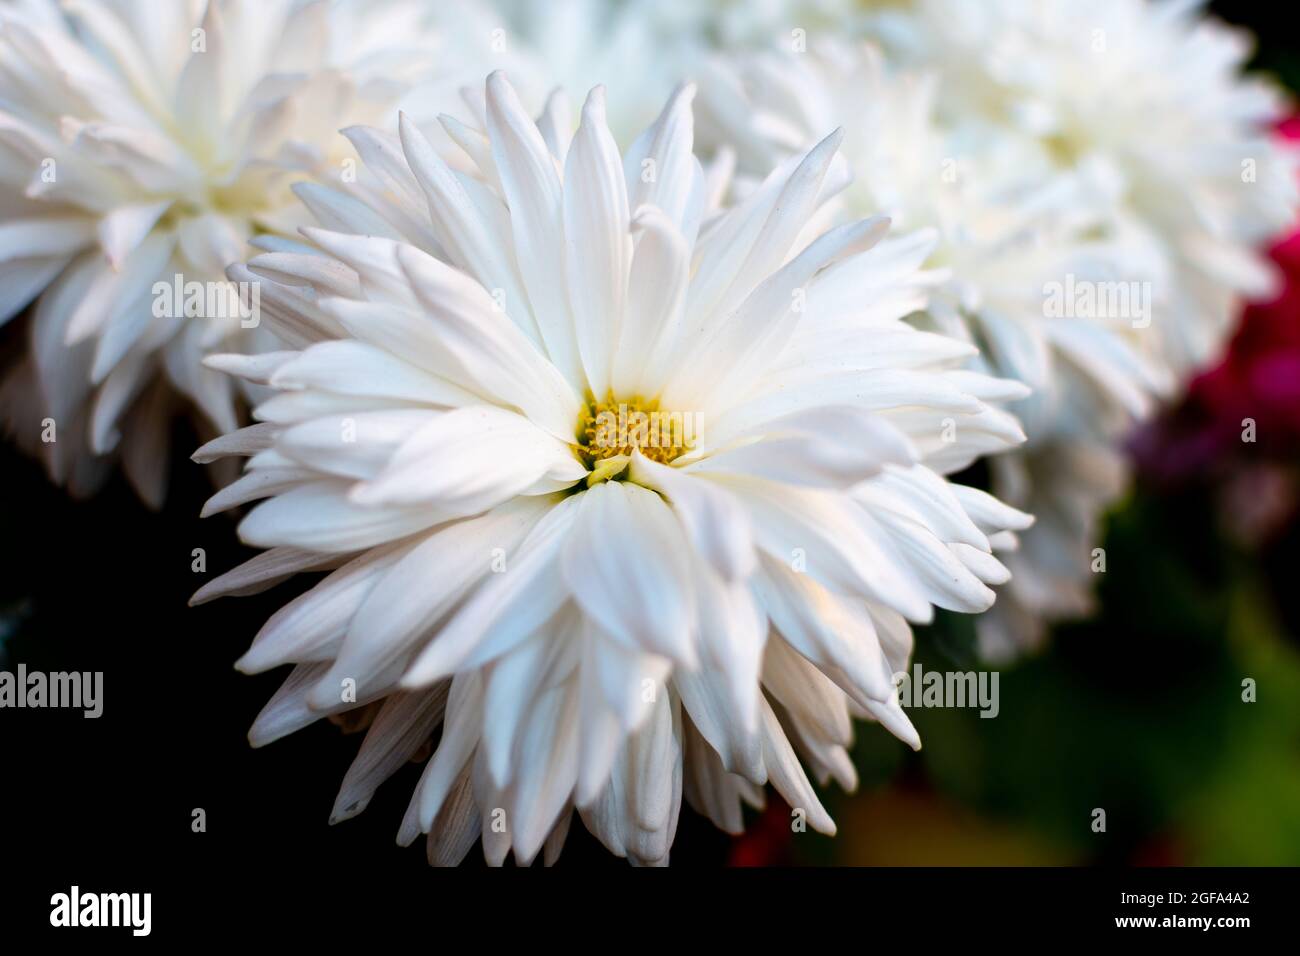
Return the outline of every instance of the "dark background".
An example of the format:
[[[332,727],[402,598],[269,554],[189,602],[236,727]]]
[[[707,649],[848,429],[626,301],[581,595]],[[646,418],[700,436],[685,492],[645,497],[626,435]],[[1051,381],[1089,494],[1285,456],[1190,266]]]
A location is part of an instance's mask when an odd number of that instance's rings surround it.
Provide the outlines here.
[[[1059,631],[1049,652],[1002,674],[1002,717],[988,722],[963,712],[930,711],[915,715],[927,749],[915,755],[876,728],[862,727],[856,757],[863,779],[858,796],[826,795],[842,834],[835,841],[807,834],[793,844],[779,806],[739,845],[685,809],[672,857],[675,865],[712,866],[728,863],[1142,863],[1295,864],[1300,861],[1300,668],[1297,664],[1299,534],[1294,525],[1264,547],[1246,552],[1225,542],[1216,523],[1212,490],[1197,486],[1174,492],[1141,487],[1112,520],[1101,618]],[[259,596],[188,608],[186,600],[201,584],[247,557],[229,517],[197,518],[210,487],[202,467],[178,461],[166,511],[151,514],[117,481],[93,503],[74,503],[48,484],[38,466],[4,443],[0,455],[0,667],[104,672],[104,714],[96,721],[68,711],[0,710],[2,856],[25,873],[4,894],[32,895],[48,913],[48,896],[76,882],[90,889],[153,889],[207,874],[234,893],[279,882],[319,889],[321,906],[349,908],[349,884],[432,879],[420,844],[399,850],[393,839],[420,770],[412,765],[383,787],[364,815],[333,828],[326,823],[334,796],[358,743],[324,721],[261,750],[249,749],[244,733],[284,675],[246,677],[232,669],[263,620],[306,585],[293,583]],[[1289,3],[1218,3],[1218,14],[1261,34],[1260,63],[1300,87],[1300,62]],[[969,623],[949,618],[918,638],[917,658],[927,667],[973,666]],[[560,867],[626,865],[613,859],[575,821]],[[1248,708],[1238,702],[1242,676],[1260,679],[1260,703]],[[1108,807],[1109,833],[1093,835],[1085,824],[1093,806]],[[0,332],[0,356],[14,354],[20,321]],[[206,549],[208,574],[190,570],[194,548]],[[193,809],[206,810],[207,832],[191,832]],[[182,427],[177,448],[198,445]]]

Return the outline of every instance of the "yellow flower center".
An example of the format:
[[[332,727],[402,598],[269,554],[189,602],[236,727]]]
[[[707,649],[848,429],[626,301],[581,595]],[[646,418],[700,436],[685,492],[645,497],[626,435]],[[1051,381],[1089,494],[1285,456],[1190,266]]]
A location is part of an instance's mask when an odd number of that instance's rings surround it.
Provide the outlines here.
[[[589,395],[580,415],[577,430],[577,438],[582,458],[587,466],[595,468],[599,462],[640,451],[643,456],[653,461],[666,464],[686,453],[694,444],[697,437],[697,420],[690,413],[661,411],[657,400],[646,400],[639,397],[618,400],[611,392],[601,401]]]

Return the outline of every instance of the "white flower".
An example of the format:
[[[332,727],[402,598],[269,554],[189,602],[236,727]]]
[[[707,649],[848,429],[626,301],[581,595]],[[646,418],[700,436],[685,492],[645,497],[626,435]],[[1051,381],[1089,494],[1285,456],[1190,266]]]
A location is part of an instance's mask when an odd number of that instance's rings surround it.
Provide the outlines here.
[[[1146,250],[1113,233],[1114,202],[1086,172],[1060,169],[1040,144],[1011,129],[982,122],[944,123],[936,116],[937,75],[888,70],[878,51],[869,46],[846,46],[821,38],[816,55],[748,54],[714,61],[703,89],[703,124],[716,150],[734,149],[741,174],[763,174],[838,125],[847,131],[842,151],[851,180],[842,194],[843,216],[886,215],[902,233],[931,232],[938,238],[927,265],[946,274],[927,306],[928,319],[948,335],[964,337],[982,345],[981,363],[1034,389],[1031,423],[1053,415],[1063,380],[1082,375],[1104,404],[1143,414],[1165,382],[1133,323],[1104,316],[1048,316],[1045,283],[1075,273],[1079,282],[1112,277],[1122,267],[1145,276],[1158,273],[1159,260],[1133,261]]]
[[[693,78],[713,50],[779,46],[790,48],[815,28],[855,29],[865,16],[853,0],[681,0],[492,0],[479,5],[484,19],[498,18],[498,32],[490,43],[486,61],[507,73],[527,108],[541,111],[546,96],[554,89],[583,90],[605,84],[610,91],[610,124],[617,142],[624,144],[654,119],[666,98],[679,83]]]
[[[0,322],[33,303],[30,357],[5,387],[8,425],[22,442],[39,450],[55,479],[81,494],[96,489],[118,459],[143,499],[157,505],[165,492],[169,419],[187,405],[197,412],[200,430],[221,433],[237,426],[238,397],[227,378],[200,366],[203,353],[247,346],[253,317],[228,307],[186,319],[179,305],[160,304],[154,283],[223,283],[225,266],[248,257],[247,238],[259,231],[295,227],[300,218],[289,186],[299,178],[341,174],[344,157],[336,131],[347,123],[380,123],[410,82],[427,72],[437,52],[420,0],[362,3],[357,0],[166,0],[73,0],[64,4],[27,0],[23,4],[0,3]],[[44,417],[53,418],[57,441],[40,441]]]
[[[920,0],[910,12],[888,17],[885,31],[906,63],[936,70],[943,78],[941,102],[951,117],[977,114],[1038,141],[1066,171],[1101,170],[1117,198],[1110,234],[1125,237],[1154,268],[1127,266],[1125,279],[1149,283],[1154,314],[1143,348],[1182,380],[1218,355],[1246,297],[1266,294],[1274,277],[1261,246],[1296,220],[1297,154],[1270,134],[1283,109],[1279,90],[1241,74],[1251,46],[1248,36],[1202,16],[1199,3],[1134,0],[998,0],[975,4],[954,0]],[[985,649],[1002,653],[1040,640],[1044,621],[1089,610],[1100,518],[1126,485],[1128,469],[1119,445],[1131,422],[1109,413],[1076,388],[1061,388],[1062,398],[1039,424],[1024,410],[1030,441],[1022,456],[997,463],[998,492],[1041,518],[1018,555],[1007,559],[1016,576],[1003,600],[979,622]]]
[[[957,116],[977,112],[1014,126],[1049,147],[1062,165],[1105,164],[1121,188],[1126,213],[1168,261],[1168,320],[1160,324],[1162,352],[1174,368],[1185,374],[1218,355],[1244,296],[1266,293],[1273,277],[1259,246],[1294,222],[1298,204],[1296,152],[1278,144],[1270,129],[1285,114],[1282,92],[1265,81],[1243,77],[1242,69],[1251,52],[1250,36],[1202,15],[1200,3],[1175,0],[996,0],[976,5],[959,0],[918,0],[911,12],[894,18],[889,31],[908,62],[942,72],[945,108]]]
[[[1030,436],[1024,448],[989,461],[998,496],[1040,517],[1022,556],[1013,554],[1018,542],[1008,535],[997,543],[1011,553],[1010,599],[979,621],[983,650],[999,657],[1038,638],[1042,618],[1081,611],[1091,578],[1089,551],[1098,517],[1122,486],[1122,466],[1111,446],[1169,388],[1169,377],[1155,352],[1155,337],[1126,317],[1049,309],[1049,288],[1118,281],[1137,279],[1161,286],[1163,260],[1118,224],[1117,200],[1095,168],[1063,169],[1042,143],[1012,126],[983,119],[944,122],[937,113],[938,75],[889,69],[875,48],[842,44],[823,36],[809,54],[741,54],[712,62],[702,93],[704,124],[719,151],[735,149],[742,174],[762,173],[817,139],[820,131],[842,124],[847,131],[843,153],[853,180],[842,197],[846,215],[886,214],[902,231],[933,230],[939,240],[926,265],[947,270],[947,279],[930,298],[922,324],[981,346],[972,366],[1026,383],[1035,395],[1014,407]],[[1009,629],[1008,619],[1027,626]]]
[[[244,477],[211,500],[208,513],[264,498],[239,525],[242,539],[268,551],[206,586],[194,600],[259,590],[300,570],[334,570],[268,622],[239,666],[248,671],[298,665],[250,732],[256,745],[368,702],[383,702],[335,805],[336,820],[361,812],[376,787],[443,726],[400,833],[404,843],[427,831],[432,861],[458,862],[481,832],[488,861],[558,853],[574,809],[612,852],[645,863],[666,862],[682,796],[725,829],[739,831],[742,801],[758,802],[768,781],[820,831],[834,832],[795,751],[820,779],[853,786],[850,717],[872,717],[914,747],[920,745],[890,682],[911,654],[910,622],[930,619],[933,605],[971,612],[987,609],[1005,576],[989,538],[1030,521],[985,493],[948,483],[942,475],[1023,437],[1013,417],[989,403],[1023,397],[1024,387],[962,369],[971,348],[901,321],[922,305],[934,277],[919,271],[929,240],[880,245],[885,220],[849,222],[800,247],[796,239],[826,200],[838,133],[780,167],[735,208],[710,216],[705,176],[693,153],[692,89],[685,86],[623,156],[606,125],[603,89],[591,92],[572,140],[546,116],[535,126],[500,73],[488,79],[484,131],[448,126],[477,171],[455,172],[409,121],[396,137],[354,129],[351,140],[399,201],[380,210],[316,194],[330,228],[302,230],[310,245],[279,241],[231,278],[262,275],[264,311],[298,351],[208,361],[275,389],[252,426],[212,442],[195,456],[251,455]]]
[[[479,13],[490,26],[491,37],[483,62],[508,74],[526,108],[540,113],[553,90],[585,90],[602,83],[609,84],[613,95],[608,120],[618,142],[625,143],[654,119],[666,98],[707,53],[703,7],[651,0],[555,0],[541,5],[530,0],[492,0],[479,4]],[[482,114],[482,87],[467,91],[472,113]],[[414,109],[424,106],[418,99]]]

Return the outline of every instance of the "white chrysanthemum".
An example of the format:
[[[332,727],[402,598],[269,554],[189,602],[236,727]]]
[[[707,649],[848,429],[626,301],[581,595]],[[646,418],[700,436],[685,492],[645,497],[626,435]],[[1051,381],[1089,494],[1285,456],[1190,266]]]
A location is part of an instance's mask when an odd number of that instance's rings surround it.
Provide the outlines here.
[[[542,4],[524,0],[488,0],[479,6],[482,17],[493,26],[484,61],[488,68],[506,72],[527,109],[540,113],[553,90],[586,90],[605,82],[613,92],[611,115],[607,118],[618,142],[625,143],[654,119],[666,98],[705,56],[708,40],[705,34],[702,7],[642,0],[558,0]],[[473,111],[482,114],[481,84],[466,92]],[[413,108],[424,106],[418,99]]]
[[[609,123],[617,141],[624,144],[653,120],[663,103],[680,82],[691,80],[714,49],[746,48],[795,43],[801,33],[833,24],[837,30],[853,29],[864,17],[855,0],[718,0],[706,4],[693,0],[547,0],[486,0],[481,13],[490,20],[494,12],[500,22],[485,61],[508,74],[527,108],[539,110],[553,89],[584,90],[603,84],[611,90]]]
[[[848,132],[842,152],[854,180],[842,195],[847,215],[886,214],[900,231],[931,230],[939,239],[927,265],[947,270],[948,279],[932,294],[924,321],[945,333],[973,341],[982,353],[973,366],[1029,384],[1035,395],[1015,407],[1031,439],[1020,451],[990,461],[999,495],[1040,518],[1024,555],[1011,554],[1010,599],[979,621],[983,649],[998,656],[1037,638],[1041,618],[1080,611],[1091,578],[1089,547],[1098,517],[1122,487],[1122,465],[1112,447],[1136,417],[1145,415],[1169,381],[1155,350],[1155,336],[1127,316],[1048,314],[1046,293],[1051,284],[1145,280],[1161,287],[1163,262],[1143,240],[1118,224],[1117,200],[1096,168],[1063,169],[1041,143],[1012,127],[987,121],[941,122],[936,113],[937,75],[888,71],[877,51],[817,36],[810,54],[740,54],[713,62],[702,94],[705,125],[720,150],[735,149],[742,174],[762,173],[816,139],[820,131],[842,124]],[[1022,626],[1008,627],[1008,615]]]
[[[666,862],[682,795],[725,830],[740,830],[742,800],[757,804],[768,781],[820,831],[834,831],[795,753],[823,780],[856,783],[847,752],[851,717],[872,717],[913,746],[920,745],[890,682],[911,653],[910,622],[929,619],[933,605],[971,612],[987,609],[1005,576],[989,537],[1028,525],[1028,517],[941,476],[1023,437],[1014,418],[988,403],[1022,398],[1024,387],[963,369],[971,347],[903,323],[923,303],[934,277],[918,270],[929,243],[879,244],[885,220],[848,222],[801,248],[796,239],[825,200],[838,134],[780,167],[735,208],[710,216],[705,176],[693,153],[692,89],[684,87],[624,156],[613,143],[599,87],[588,99],[576,134],[528,116],[502,75],[488,79],[484,131],[448,126],[477,172],[455,172],[409,121],[397,137],[354,129],[350,138],[398,202],[375,209],[334,196],[327,229],[303,229],[308,245],[277,241],[232,278],[262,275],[264,311],[298,351],[209,361],[277,390],[255,413],[261,423],[214,441],[195,457],[252,456],[244,477],[211,500],[209,513],[265,498],[239,525],[244,541],[270,550],[205,587],[194,600],[256,591],[302,570],[334,570],[267,623],[240,665],[250,672],[297,664],[250,734],[261,745],[326,716],[383,701],[335,804],[336,820],[361,812],[376,787],[443,727],[400,833],[404,843],[426,830],[431,861],[458,862],[481,832],[488,861],[558,853],[574,809],[612,852],[645,863]],[[392,208],[429,214],[391,222]],[[626,433],[606,413],[624,405]]]
[[[1218,354],[1244,296],[1265,293],[1273,277],[1259,246],[1294,222],[1297,206],[1297,155],[1271,136],[1273,125],[1285,114],[1281,90],[1241,74],[1252,47],[1250,36],[1202,15],[1202,3],[1173,0],[1001,0],[975,4],[958,0],[918,0],[911,12],[891,19],[889,31],[907,60],[942,72],[945,107],[958,116],[978,111],[1040,140],[1066,167],[1105,162],[1122,189],[1125,211],[1165,256],[1169,270],[1168,308],[1178,319],[1161,325],[1162,350],[1175,370],[1189,372]]]
[[[944,77],[942,103],[954,118],[978,114],[1042,143],[1063,169],[1103,168],[1120,198],[1112,217],[1114,231],[1138,239],[1159,264],[1153,275],[1130,269],[1126,278],[1151,280],[1155,313],[1147,351],[1156,351],[1174,374],[1183,377],[1218,354],[1246,295],[1264,294],[1272,273],[1261,251],[1266,240],[1294,222],[1297,206],[1296,152],[1279,145],[1270,130],[1283,111],[1278,90],[1240,75],[1250,49],[1249,36],[1201,16],[1199,3],[1132,0],[1004,0],[975,4],[952,0],[919,0],[912,12],[888,18],[887,32],[906,61],[936,70]],[[987,647],[1004,650],[1038,640],[1045,619],[1084,612],[1090,605],[1099,518],[1125,485],[1127,468],[1117,446],[1127,422],[1098,427],[1108,416],[1073,391],[1044,431],[1027,420],[1031,441],[1024,455],[999,463],[1000,493],[1041,518],[1018,556],[1008,559],[1016,574],[1008,596],[979,623]]]
[[[213,348],[236,349],[250,336],[235,308],[186,320],[177,305],[155,309],[155,282],[221,283],[226,266],[249,255],[245,240],[257,232],[294,226],[299,219],[290,186],[297,179],[341,173],[338,128],[353,122],[383,123],[407,85],[428,71],[438,51],[420,0],[210,0],[75,0],[0,2],[0,322],[34,302],[29,360],[5,386],[8,427],[43,455],[53,476],[79,494],[94,491],[118,459],[143,499],[157,505],[165,489],[169,420],[186,405],[197,411],[201,429],[222,432],[237,426],[237,396],[228,379],[201,366],[201,356]],[[57,441],[40,442],[45,417],[54,418]]]
[[[717,0],[707,5],[690,0],[669,0],[657,4],[660,18],[669,10],[679,22],[692,18],[698,30],[708,37],[713,49],[751,49],[799,46],[814,32],[833,31],[840,36],[855,36],[863,27],[867,12],[878,0]]]

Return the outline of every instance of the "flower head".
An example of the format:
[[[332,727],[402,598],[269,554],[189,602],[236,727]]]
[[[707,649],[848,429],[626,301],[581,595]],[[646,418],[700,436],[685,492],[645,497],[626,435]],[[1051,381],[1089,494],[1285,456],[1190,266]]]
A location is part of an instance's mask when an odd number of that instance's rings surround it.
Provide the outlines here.
[[[428,832],[431,860],[459,861],[480,832],[490,862],[558,851],[574,809],[612,852],[646,863],[666,862],[682,797],[733,833],[768,781],[819,830],[834,831],[795,752],[819,778],[853,786],[850,717],[870,717],[919,747],[890,680],[911,654],[910,622],[929,619],[933,605],[979,612],[1006,576],[989,538],[1030,519],[942,475],[1023,438],[1015,420],[995,404],[1024,396],[1023,387],[964,369],[970,346],[905,324],[937,278],[919,269],[932,242],[881,245],[886,220],[857,220],[801,240],[829,193],[838,132],[781,165],[736,206],[714,212],[704,172],[693,155],[692,88],[678,90],[655,123],[622,155],[606,123],[603,89],[591,91],[576,133],[527,116],[508,82],[498,73],[487,79],[483,130],[447,124],[475,171],[455,171],[408,120],[396,138],[370,129],[347,133],[398,201],[379,209],[316,195],[329,226],[302,230],[306,243],[276,242],[231,278],[262,277],[264,310],[294,351],[209,361],[272,389],[253,426],[211,442],[197,457],[251,456],[244,476],[212,500],[209,512],[264,498],[239,525],[244,541],[270,550],[205,587],[195,600],[259,589],[300,570],[333,570],[267,624],[239,665],[249,671],[297,665],[250,735],[264,744],[324,716],[383,701],[335,806],[336,819],[361,811],[376,786],[443,727],[402,829],[403,841]]]
[[[974,5],[955,0],[920,0],[912,11],[892,16],[893,32],[904,61],[943,71],[945,108],[953,115],[981,114],[1019,129],[1049,148],[1062,166],[1104,165],[1121,192],[1128,226],[1142,232],[1167,265],[1169,321],[1160,324],[1161,353],[1184,376],[1219,354],[1244,297],[1266,295],[1276,279],[1260,248],[1292,223],[1300,198],[1296,176],[1298,151],[1274,141],[1269,132],[1285,111],[1281,92],[1266,81],[1242,75],[1252,47],[1248,35],[1203,15],[1200,4],[1171,0],[1002,0]]]
[[[201,366],[208,351],[248,348],[256,318],[224,290],[224,269],[248,256],[247,239],[258,232],[295,228],[302,218],[290,187],[298,179],[340,175],[346,158],[335,131],[351,122],[382,122],[410,82],[429,69],[434,42],[417,0],[361,4],[352,0],[171,0],[162,4],[132,0],[29,1],[0,5],[0,322],[33,303],[30,357],[6,387],[8,424],[21,440],[40,449],[53,476],[79,493],[94,491],[118,459],[142,497],[157,505],[164,494],[170,419],[181,407],[195,410],[201,430],[221,432],[237,427],[239,397],[228,379]],[[57,441],[36,441],[46,415],[56,423]],[[178,287],[190,305],[158,298]]]

